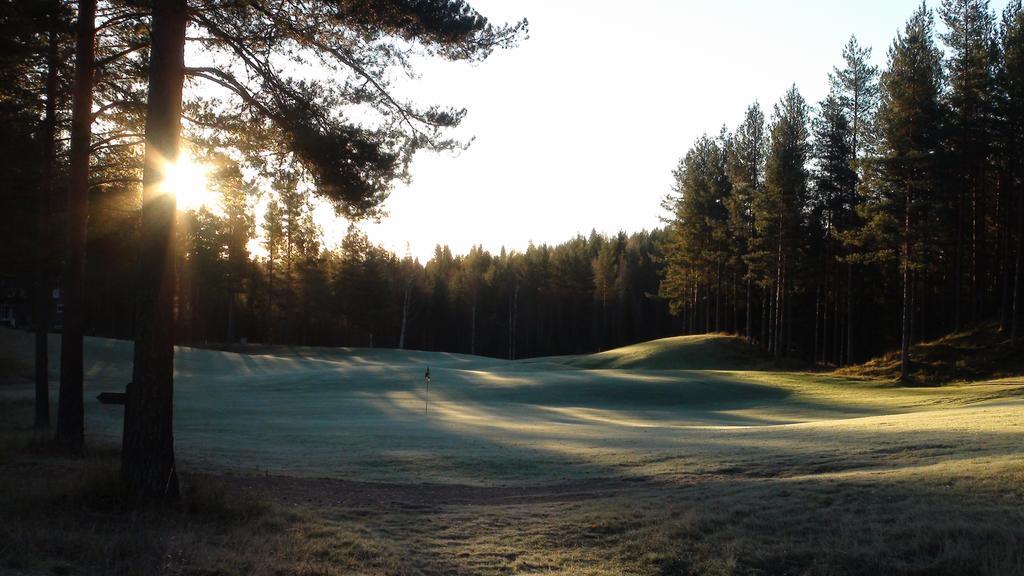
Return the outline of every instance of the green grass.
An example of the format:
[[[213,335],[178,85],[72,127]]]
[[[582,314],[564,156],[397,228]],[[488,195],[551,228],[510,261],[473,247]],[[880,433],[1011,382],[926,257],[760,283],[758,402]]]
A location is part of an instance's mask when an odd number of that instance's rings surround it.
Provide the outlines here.
[[[769,366],[770,359],[759,349],[746,343],[742,338],[723,334],[711,334],[668,338],[641,343],[590,355],[553,357],[522,361],[526,363],[541,362],[553,362],[584,369],[692,370],[726,370],[749,369]]]
[[[47,450],[47,432],[31,431],[31,384],[6,385],[0,397],[0,573],[25,574],[325,575],[570,574],[795,574],[1024,575],[1024,379],[1010,378],[910,387],[856,373],[830,374],[759,369],[763,358],[737,340],[716,336],[664,340],[587,357],[508,362],[464,356],[380,350],[261,348],[256,355],[180,349],[177,356],[177,452],[184,482],[180,505],[129,511],[119,499],[116,474],[117,410],[90,402],[94,391],[116,386],[126,376],[127,343],[90,339],[87,343],[87,422],[90,450],[86,458],[69,458]],[[430,413],[424,415],[423,364],[433,372]]]

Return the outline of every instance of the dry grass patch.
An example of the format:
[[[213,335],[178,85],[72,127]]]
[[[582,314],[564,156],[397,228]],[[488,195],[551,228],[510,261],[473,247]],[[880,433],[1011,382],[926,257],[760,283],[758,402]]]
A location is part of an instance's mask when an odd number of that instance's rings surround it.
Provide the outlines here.
[[[931,386],[954,382],[964,382],[1010,378],[1024,376],[1024,348],[1010,346],[1009,335],[1000,331],[997,324],[984,324],[968,330],[948,335],[937,340],[916,344],[911,349],[910,356],[912,363],[912,381],[918,385]],[[891,352],[861,365],[843,368],[835,372],[840,375],[890,380],[898,380],[900,372],[900,356],[898,352]]]

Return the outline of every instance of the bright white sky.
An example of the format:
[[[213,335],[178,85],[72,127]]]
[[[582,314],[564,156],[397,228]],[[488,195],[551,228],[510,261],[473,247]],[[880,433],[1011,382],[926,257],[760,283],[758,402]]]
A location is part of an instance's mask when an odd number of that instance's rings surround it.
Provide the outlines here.
[[[494,22],[530,19],[530,37],[516,49],[498,52],[479,65],[428,62],[418,66],[422,76],[404,89],[417,103],[465,106],[470,111],[456,136],[477,138],[468,151],[457,154],[419,153],[412,163],[412,184],[396,186],[385,206],[390,215],[380,223],[363,225],[371,239],[402,255],[408,243],[413,255],[426,262],[437,244],[447,244],[458,254],[479,243],[489,250],[524,249],[528,243],[558,243],[578,233],[635,231],[660,225],[660,200],[671,190],[673,168],[692,142],[704,132],[716,133],[724,122],[734,128],[751,102],[758,99],[767,112],[794,81],[812,105],[827,93],[827,73],[841,61],[841,50],[852,33],[873,49],[875,62],[882,66],[891,41],[918,4],[918,0],[736,0],[700,1],[638,0],[472,0],[472,5]],[[345,234],[344,224],[321,219],[328,245],[333,245]],[[993,8],[1001,12],[1008,0],[994,0]]]

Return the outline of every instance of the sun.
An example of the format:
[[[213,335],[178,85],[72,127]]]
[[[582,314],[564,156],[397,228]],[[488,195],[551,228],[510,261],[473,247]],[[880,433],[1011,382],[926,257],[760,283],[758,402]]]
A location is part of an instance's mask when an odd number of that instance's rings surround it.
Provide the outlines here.
[[[188,152],[183,152],[176,162],[167,164],[164,169],[164,179],[161,186],[164,191],[176,195],[178,211],[194,211],[203,208],[216,208],[219,203],[219,196],[210,189],[209,172],[209,167],[197,161]]]

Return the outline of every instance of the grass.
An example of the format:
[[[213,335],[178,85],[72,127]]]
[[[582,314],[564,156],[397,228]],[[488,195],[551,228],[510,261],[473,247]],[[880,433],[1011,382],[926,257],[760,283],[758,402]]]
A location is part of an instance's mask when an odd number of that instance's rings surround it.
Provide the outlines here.
[[[965,382],[1011,378],[1024,375],[1024,351],[1019,347],[1010,346],[1009,337],[994,324],[983,324],[968,330],[951,334],[936,340],[916,344],[911,348],[910,355],[912,369],[911,380],[918,385],[938,385],[954,382]],[[897,380],[900,374],[900,356],[897,351],[874,359],[864,364],[838,370],[836,374],[887,380]]]
[[[588,357],[510,363],[455,355],[363,350],[263,349],[258,356],[181,349],[178,355],[178,453],[184,496],[177,505],[130,511],[120,500],[111,435],[119,421],[110,409],[88,404],[89,455],[73,459],[48,450],[49,433],[31,430],[31,384],[14,382],[0,391],[0,574],[335,575],[562,574],[566,575],[795,574],[1024,575],[1024,381],[1013,378],[953,383],[938,387],[906,387],[859,373],[828,374],[761,370],[757,354],[732,362],[732,341],[714,338],[662,341]],[[88,341],[90,392],[120,381],[126,347],[116,341]],[[425,362],[434,375],[429,416],[417,388]]]
[[[578,368],[591,369],[691,370],[731,370],[764,368],[770,366],[772,360],[761,349],[750,345],[741,337],[722,334],[710,334],[667,338],[636,344],[590,355],[543,358],[524,362],[555,362]]]

